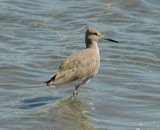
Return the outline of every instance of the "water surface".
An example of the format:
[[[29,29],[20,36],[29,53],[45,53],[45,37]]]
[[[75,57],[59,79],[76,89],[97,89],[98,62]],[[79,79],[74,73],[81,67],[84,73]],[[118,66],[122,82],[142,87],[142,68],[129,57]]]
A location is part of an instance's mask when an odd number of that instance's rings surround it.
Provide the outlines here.
[[[152,130],[156,130],[160,129],[160,64],[160,6],[160,0],[151,1],[139,0],[124,0],[120,1],[116,0],[102,0],[98,1],[94,0],[85,2],[81,1],[66,1],[62,0],[58,1],[46,0],[45,1],[39,0],[2,0],[0,3],[0,92],[0,129],[10,129],[53,130],[66,129],[71,130],[80,129],[121,130],[129,129],[138,130],[145,129]],[[91,81],[91,82],[80,87],[78,97],[73,100],[68,99],[72,94],[74,87],[73,85],[46,86],[43,82],[47,80],[54,75],[63,60],[68,56],[84,48],[84,36],[87,26],[92,26],[100,30],[102,34],[121,42],[118,44],[100,40],[99,45],[101,57],[101,65],[98,73]]]

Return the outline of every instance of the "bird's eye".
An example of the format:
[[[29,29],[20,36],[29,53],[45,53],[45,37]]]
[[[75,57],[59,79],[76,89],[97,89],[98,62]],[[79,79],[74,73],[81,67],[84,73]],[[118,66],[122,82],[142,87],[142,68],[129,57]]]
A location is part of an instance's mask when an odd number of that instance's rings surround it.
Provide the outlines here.
[[[96,33],[94,33],[94,35],[99,35]]]

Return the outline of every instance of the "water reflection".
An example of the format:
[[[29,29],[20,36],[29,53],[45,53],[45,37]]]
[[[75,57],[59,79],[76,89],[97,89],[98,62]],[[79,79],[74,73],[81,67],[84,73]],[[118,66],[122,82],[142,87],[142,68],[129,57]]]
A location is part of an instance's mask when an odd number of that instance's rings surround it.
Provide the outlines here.
[[[51,101],[55,101],[60,99],[60,97],[53,97],[50,96],[46,97],[40,97],[29,99],[27,99],[20,101],[24,104],[19,108],[24,109],[31,109],[39,107],[47,104]]]
[[[73,98],[69,98],[66,100],[62,100],[58,103],[59,111],[58,118],[68,121],[74,124],[75,126],[76,124],[79,128],[86,129],[96,129],[89,123],[95,123],[95,121],[88,118],[87,113],[85,111],[86,104],[83,102],[82,101],[80,98],[75,97]]]
[[[76,129],[90,129],[94,130],[97,129],[93,127],[92,124],[97,122],[93,120],[88,117],[89,116],[85,111],[85,109],[87,105],[79,98],[75,97],[76,98],[69,98],[66,100],[60,100],[57,105],[55,108],[55,106],[51,108],[51,106],[48,111],[42,114],[42,112],[39,116],[43,121],[44,123],[44,117],[46,122],[47,120],[48,124],[49,122],[53,122],[53,129],[71,129],[69,130]]]

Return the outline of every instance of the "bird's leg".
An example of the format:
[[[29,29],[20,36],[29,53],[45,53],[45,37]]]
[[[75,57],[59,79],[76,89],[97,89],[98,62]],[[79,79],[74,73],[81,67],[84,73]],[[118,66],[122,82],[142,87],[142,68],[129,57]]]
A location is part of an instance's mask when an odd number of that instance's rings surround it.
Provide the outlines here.
[[[77,92],[80,85],[75,85],[75,89],[73,93],[73,96],[75,96],[79,93]]]

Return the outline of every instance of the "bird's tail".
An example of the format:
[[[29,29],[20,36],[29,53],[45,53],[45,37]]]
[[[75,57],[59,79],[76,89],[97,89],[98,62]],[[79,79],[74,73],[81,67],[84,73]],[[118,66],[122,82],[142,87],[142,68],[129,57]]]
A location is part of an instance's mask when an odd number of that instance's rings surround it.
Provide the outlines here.
[[[49,80],[44,82],[45,83],[47,83],[47,86],[53,85],[54,83],[55,77],[56,75]]]
[[[53,85],[52,80],[48,80],[48,81],[43,82],[47,84],[47,86]]]

